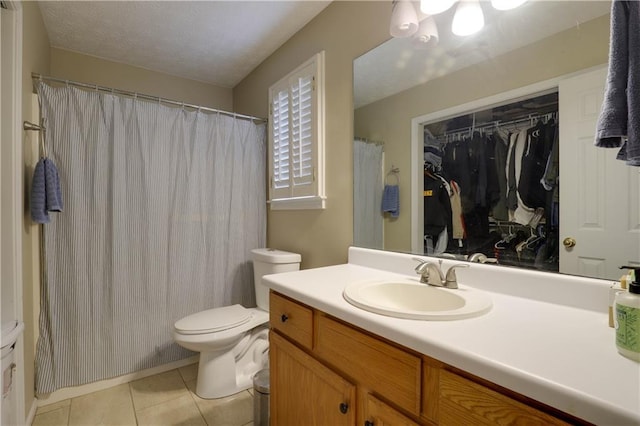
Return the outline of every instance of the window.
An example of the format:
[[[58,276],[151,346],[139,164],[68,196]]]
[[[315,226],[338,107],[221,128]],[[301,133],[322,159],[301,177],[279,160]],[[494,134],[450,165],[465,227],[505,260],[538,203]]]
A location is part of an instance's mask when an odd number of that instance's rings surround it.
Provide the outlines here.
[[[269,88],[270,115],[269,120],[269,170],[270,176],[269,201],[272,210],[299,209],[321,209],[325,208],[324,180],[324,52],[320,52]]]

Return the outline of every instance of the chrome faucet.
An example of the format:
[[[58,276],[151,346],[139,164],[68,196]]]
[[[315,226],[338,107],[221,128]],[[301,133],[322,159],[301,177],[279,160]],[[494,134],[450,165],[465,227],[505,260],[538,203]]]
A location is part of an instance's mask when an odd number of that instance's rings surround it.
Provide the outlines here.
[[[421,263],[415,268],[416,273],[421,275],[421,282],[432,286],[443,287],[451,289],[457,289],[458,287],[457,278],[455,270],[458,268],[468,268],[469,264],[455,264],[450,267],[444,275],[443,275],[441,267],[442,267],[442,260],[440,260],[438,265],[432,262],[416,258],[414,259]]]
[[[467,261],[474,263],[472,262],[481,263],[485,263],[488,259],[486,255],[482,253],[474,253],[468,257]]]

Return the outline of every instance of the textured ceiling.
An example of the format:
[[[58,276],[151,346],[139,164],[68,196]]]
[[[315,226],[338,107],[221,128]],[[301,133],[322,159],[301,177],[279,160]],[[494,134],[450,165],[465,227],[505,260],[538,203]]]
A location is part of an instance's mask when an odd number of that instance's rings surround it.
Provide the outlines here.
[[[43,1],[39,3],[52,47],[69,50],[101,58],[229,88],[233,87],[287,40],[327,6],[331,1],[308,1],[61,1]]]
[[[502,54],[542,39],[572,27],[579,28],[581,24],[609,13],[612,2],[595,0],[579,1],[530,0],[519,8],[503,12],[494,10],[488,1],[482,1],[482,5],[486,24],[482,31],[475,35],[466,37],[459,37],[452,34],[450,29],[455,7],[440,15],[435,16],[440,37],[438,46],[429,50],[421,50],[413,48],[410,38],[393,38],[354,60],[354,106],[358,108],[410,88],[477,63],[489,60]],[[531,58],[532,61],[544,61],[544,58]]]

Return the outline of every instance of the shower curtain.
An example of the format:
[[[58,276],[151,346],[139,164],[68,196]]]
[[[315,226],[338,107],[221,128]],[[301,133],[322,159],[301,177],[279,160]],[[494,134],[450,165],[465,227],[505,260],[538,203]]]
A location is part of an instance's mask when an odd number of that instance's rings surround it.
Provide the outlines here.
[[[383,249],[383,217],[381,209],[383,185],[382,170],[383,149],[382,145],[355,139],[353,148],[354,154],[354,246],[378,249]]]
[[[175,108],[152,102],[69,87],[54,87],[40,82],[38,91],[47,130],[46,139],[47,152],[59,169],[65,209],[44,226],[44,276],[41,294],[40,335],[37,345],[36,388],[41,393],[134,372],[194,355],[172,341],[173,322],[196,311],[232,304],[255,305],[250,249],[265,246],[266,233],[265,126],[224,115]]]

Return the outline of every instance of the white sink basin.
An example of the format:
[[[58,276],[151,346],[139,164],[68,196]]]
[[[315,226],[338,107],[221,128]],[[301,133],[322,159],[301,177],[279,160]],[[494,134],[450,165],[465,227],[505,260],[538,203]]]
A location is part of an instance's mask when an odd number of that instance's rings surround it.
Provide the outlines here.
[[[455,320],[479,316],[489,311],[492,306],[491,299],[485,294],[479,291],[466,288],[452,289],[439,288],[407,279],[408,280],[380,281],[370,281],[353,283],[346,286],[343,292],[344,298],[354,306],[372,312],[389,316],[401,318],[427,320]]]

